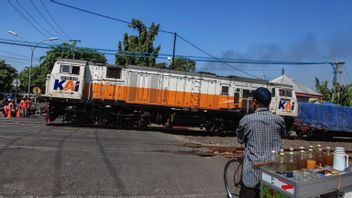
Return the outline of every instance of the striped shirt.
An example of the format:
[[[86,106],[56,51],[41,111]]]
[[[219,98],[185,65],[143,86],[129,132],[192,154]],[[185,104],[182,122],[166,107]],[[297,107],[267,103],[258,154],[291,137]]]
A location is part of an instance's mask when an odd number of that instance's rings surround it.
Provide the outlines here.
[[[253,168],[254,163],[263,162],[269,161],[271,157],[271,150],[279,151],[281,144],[281,136],[285,136],[285,124],[283,118],[270,112],[267,108],[258,108],[254,113],[244,116],[240,121],[239,126],[236,131],[238,143],[245,144],[245,149],[243,167],[243,177],[242,179],[245,186],[252,188],[259,188],[259,184],[261,176],[261,172],[259,168]]]

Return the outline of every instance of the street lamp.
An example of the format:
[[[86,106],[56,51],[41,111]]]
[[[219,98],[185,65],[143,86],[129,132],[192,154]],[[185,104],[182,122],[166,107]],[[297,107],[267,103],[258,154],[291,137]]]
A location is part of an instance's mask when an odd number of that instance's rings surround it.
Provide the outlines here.
[[[34,51],[38,46],[41,43],[45,41],[53,41],[59,39],[56,37],[49,37],[51,38],[46,38],[35,43],[35,45],[31,47],[31,50],[30,65],[28,77],[28,89],[27,91],[28,99],[30,99],[30,95],[31,81],[31,75],[32,65],[33,61]],[[20,35],[15,32],[11,31],[8,31],[8,33],[14,36],[19,37],[26,41],[29,45],[30,43],[27,39]]]

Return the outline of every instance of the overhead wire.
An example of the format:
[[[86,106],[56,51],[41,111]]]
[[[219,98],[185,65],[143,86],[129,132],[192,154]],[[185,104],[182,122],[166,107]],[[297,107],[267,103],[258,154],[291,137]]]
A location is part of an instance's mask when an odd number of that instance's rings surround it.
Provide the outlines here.
[[[50,18],[61,32],[64,34],[66,38],[71,39],[70,36],[68,36],[65,32],[56,21],[55,19],[51,14],[48,9],[45,5],[42,0],[40,0],[42,6]]]
[[[12,55],[19,56],[25,58],[29,58],[29,57],[22,54],[20,54],[8,51],[4,50],[0,50],[0,52],[5,53]]]
[[[54,34],[53,34],[40,24],[31,14],[31,13],[28,12],[18,0],[16,0],[16,2],[20,7],[33,21],[41,28],[47,33],[52,36],[54,36]],[[47,35],[46,37],[48,37]]]
[[[33,1],[34,0],[32,0],[30,1],[32,5],[41,17],[46,23],[47,24],[49,25],[54,32],[58,34],[58,36],[63,34],[59,32],[47,19],[35,4]]]
[[[311,65],[330,64],[334,64],[334,62],[306,62],[284,61],[269,61],[261,60],[239,59],[224,59],[215,57],[211,59],[207,57],[195,56],[186,56],[178,55],[178,57],[184,58],[188,58],[192,60],[206,62],[232,63],[249,64],[266,64],[281,65],[285,64],[290,65]],[[17,45],[29,47],[34,47],[48,49],[55,46],[60,46],[47,43],[42,43],[38,45],[37,43],[33,42],[26,42],[18,40],[4,39],[0,39],[0,43],[7,44]],[[153,53],[143,52],[134,52],[126,51],[124,52],[119,52],[119,55],[123,56],[136,57],[149,57]],[[110,55],[117,55],[117,50],[107,49],[97,48],[81,47],[82,48],[93,50],[102,53]],[[159,54],[157,58],[167,59],[171,54]]]
[[[44,33],[37,28],[30,20],[29,21],[25,15],[24,17],[24,15],[21,11],[17,9],[17,7],[13,5],[10,1],[11,0],[8,0],[8,3],[15,9],[17,13],[19,13],[22,17],[23,18],[34,28],[39,32],[42,36],[47,37]]]
[[[83,12],[87,13],[104,18],[120,22],[128,24],[132,24],[131,23],[125,20],[124,20],[109,16],[95,12],[94,12],[84,9],[74,6],[59,2],[55,0],[49,0],[53,3],[66,7],[77,10]],[[172,32],[164,30],[159,29],[159,32],[162,32],[170,34],[174,34],[174,32]],[[150,27],[145,27],[148,29],[150,29]]]
[[[73,9],[91,14],[97,16],[116,21],[121,22],[128,24],[130,24],[130,22],[113,17],[112,17],[94,12],[84,9],[74,6],[62,3],[55,0],[51,0],[51,2],[52,2],[59,5]],[[197,49],[204,53],[213,58],[217,58],[206,51],[200,48],[194,44],[189,41],[178,35],[175,35],[179,38]],[[223,63],[234,69],[247,75],[251,76],[255,78],[259,78],[258,76],[251,74],[234,66],[227,63]],[[174,32],[162,30],[158,30],[161,32],[172,34],[174,34]]]

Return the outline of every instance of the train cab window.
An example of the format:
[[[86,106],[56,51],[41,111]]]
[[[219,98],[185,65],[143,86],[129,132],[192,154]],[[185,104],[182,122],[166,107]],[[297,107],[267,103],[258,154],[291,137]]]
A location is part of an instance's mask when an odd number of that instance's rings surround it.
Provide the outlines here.
[[[280,97],[281,96],[288,97],[292,97],[292,90],[290,90],[280,89],[279,92]]]
[[[221,95],[229,95],[229,87],[227,86],[222,86],[221,93]]]
[[[80,69],[80,67],[78,66],[72,66],[72,72],[70,73],[74,74],[79,75]]]
[[[59,72],[64,73],[70,73],[70,66],[68,65],[61,65],[61,71]]]
[[[119,68],[108,67],[107,69],[106,78],[110,78],[119,79],[121,78],[121,69]]]

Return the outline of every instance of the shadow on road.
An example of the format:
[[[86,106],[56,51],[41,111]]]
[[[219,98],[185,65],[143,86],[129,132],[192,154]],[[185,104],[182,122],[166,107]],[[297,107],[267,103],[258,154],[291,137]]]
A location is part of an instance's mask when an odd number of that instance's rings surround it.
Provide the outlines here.
[[[61,196],[62,186],[62,178],[61,174],[62,164],[62,152],[65,141],[69,138],[73,136],[74,133],[71,133],[71,134],[64,136],[60,141],[57,147],[54,160],[54,185],[53,196]]]
[[[27,137],[38,134],[42,133],[43,131],[41,128],[38,132],[30,133],[29,133],[25,135],[23,135],[14,139],[7,143],[5,147],[0,150],[0,156],[11,146],[13,145],[20,140],[26,137]]]
[[[209,132],[199,128],[195,128],[179,127],[169,128],[162,126],[154,126],[143,128],[122,127],[101,126],[99,125],[82,125],[66,123],[51,123],[49,126],[73,127],[83,127],[90,128],[111,129],[117,129],[128,130],[141,131],[158,132],[170,134],[180,135],[191,136],[212,136],[227,137],[231,137],[235,136],[235,132]]]
[[[95,130],[95,136],[96,144],[98,145],[99,149],[99,151],[109,172],[113,179],[116,187],[123,196],[127,195],[126,190],[126,188],[123,183],[120,177],[119,178],[119,174],[118,170],[115,169],[102,144],[102,142],[99,137],[97,130]]]

